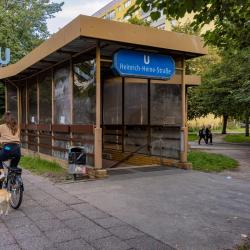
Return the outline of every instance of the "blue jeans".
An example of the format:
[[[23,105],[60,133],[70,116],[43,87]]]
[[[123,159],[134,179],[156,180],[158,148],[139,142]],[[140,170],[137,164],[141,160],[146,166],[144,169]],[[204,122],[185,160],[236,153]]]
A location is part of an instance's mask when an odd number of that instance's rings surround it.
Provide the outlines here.
[[[0,151],[0,169],[3,169],[3,161],[11,160],[10,165],[11,168],[17,168],[18,164],[20,160],[21,154],[20,145],[16,143],[8,143],[7,145],[6,143]]]

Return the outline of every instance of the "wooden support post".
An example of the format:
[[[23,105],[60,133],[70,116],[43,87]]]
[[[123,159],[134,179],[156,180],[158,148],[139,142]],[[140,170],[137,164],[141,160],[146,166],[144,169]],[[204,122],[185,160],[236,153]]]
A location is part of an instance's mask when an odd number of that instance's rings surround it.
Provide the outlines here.
[[[187,163],[188,145],[188,136],[187,117],[186,98],[186,93],[185,74],[185,60],[183,57],[183,61],[182,80],[181,98],[182,102],[182,118],[181,137],[181,148],[180,159],[181,167],[186,169],[190,168],[190,164]]]
[[[55,120],[54,103],[54,86],[55,88],[54,84],[55,86],[54,81],[54,68],[52,68],[51,71],[52,80],[51,85],[52,83],[51,93],[52,91],[51,96],[51,110],[52,108],[51,113],[52,115],[51,120],[52,124],[51,125],[53,125]],[[51,127],[51,134],[52,138],[51,142],[52,146],[51,153],[53,157],[54,138],[54,133],[52,129],[52,126]]]
[[[22,114],[21,101],[21,94],[20,87],[17,87],[17,100],[18,104],[17,102],[18,116],[18,125],[20,128]]]
[[[74,78],[73,71],[73,67],[72,56],[70,59],[70,70],[69,83],[70,87],[69,85],[70,99],[70,124],[73,124],[74,120],[73,109],[73,97],[74,99],[73,94],[74,96],[73,90]],[[73,144],[73,140],[72,142],[73,135],[71,131],[70,132],[70,146],[74,145]]]
[[[101,104],[101,59],[100,61],[101,53],[100,48],[100,44],[98,41],[96,49],[96,124],[95,131],[94,135],[95,135],[95,163],[95,176],[98,177],[102,177],[106,176],[106,170],[101,170],[102,168],[102,138],[101,117],[101,109],[102,111]]]
[[[5,89],[5,112],[9,111],[8,110],[8,103],[7,98],[8,98],[7,94],[7,90],[6,81],[5,82],[5,87],[4,85]]]
[[[40,122],[40,100],[39,102],[40,98],[40,90],[39,86],[38,77],[36,78],[37,82],[36,80],[37,90],[37,124],[41,123]],[[40,145],[39,147],[40,141],[40,133],[38,129],[36,134],[37,136],[37,152],[40,152]]]

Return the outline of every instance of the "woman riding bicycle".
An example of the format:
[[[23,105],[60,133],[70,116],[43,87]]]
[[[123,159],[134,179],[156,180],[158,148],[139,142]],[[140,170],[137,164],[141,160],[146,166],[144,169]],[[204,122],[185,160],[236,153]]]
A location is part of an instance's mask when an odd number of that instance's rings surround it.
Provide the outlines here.
[[[20,132],[18,128],[18,124],[16,120],[12,115],[11,112],[8,111],[4,114],[3,119],[3,123],[0,127],[0,144],[2,145],[2,149],[0,151],[0,180],[4,179],[3,161],[11,160],[10,165],[11,168],[17,168],[21,156],[20,145]]]

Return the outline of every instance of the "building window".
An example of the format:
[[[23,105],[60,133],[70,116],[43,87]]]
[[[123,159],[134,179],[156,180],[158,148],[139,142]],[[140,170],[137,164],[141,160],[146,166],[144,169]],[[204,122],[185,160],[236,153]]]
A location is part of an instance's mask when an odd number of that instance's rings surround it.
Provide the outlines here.
[[[122,8],[122,6],[118,6],[117,11],[120,12],[121,12]]]
[[[127,8],[131,5],[131,0],[129,0],[124,3],[124,7]]]
[[[173,28],[177,26],[177,20],[173,19],[169,22],[171,23],[171,27]]]
[[[124,19],[126,21],[127,21],[132,17],[130,16],[125,16]]]
[[[112,11],[108,13],[108,14],[103,17],[103,19],[111,20],[115,19],[116,15],[115,10]]]
[[[115,19],[116,15],[115,11],[114,10],[109,13],[110,20],[111,20]]]
[[[156,29],[165,30],[166,26],[165,24],[166,23],[162,24],[156,27],[158,28]]]

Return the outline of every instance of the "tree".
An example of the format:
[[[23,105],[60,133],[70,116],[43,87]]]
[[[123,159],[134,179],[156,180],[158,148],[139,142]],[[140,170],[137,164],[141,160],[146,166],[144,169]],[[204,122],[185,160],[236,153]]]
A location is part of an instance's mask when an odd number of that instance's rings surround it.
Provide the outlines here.
[[[228,118],[231,117],[237,119],[242,119],[244,116],[246,121],[249,120],[250,108],[250,67],[249,63],[250,59],[250,49],[246,48],[240,52],[236,53],[233,58],[231,54],[224,54],[221,61],[210,68],[202,78],[202,83],[194,92],[193,100],[191,99],[192,104],[196,107],[201,107],[201,111],[198,109],[194,115],[206,114],[206,112],[211,112],[217,116],[223,116],[223,128],[222,133],[226,133],[226,127]],[[248,122],[246,122],[246,135],[249,136],[249,127]]]
[[[50,36],[47,26],[46,20],[54,17],[54,14],[61,10],[63,3],[53,3],[48,0],[0,0],[0,47],[5,48],[10,48],[11,52],[11,63],[14,63],[20,59],[33,49],[42,43],[46,39]],[[4,110],[4,89],[2,84],[0,84],[0,114],[3,114]]]
[[[128,21],[129,23],[137,25],[146,26],[150,26],[151,22],[150,22],[146,20],[139,19],[139,18],[135,16],[136,17],[131,17]]]
[[[63,3],[51,3],[51,1],[47,0],[0,0],[0,47],[5,48],[11,48],[11,63],[14,63],[40,44],[50,36],[49,32],[47,28],[46,20],[54,17],[54,14],[61,10]]]
[[[187,13],[195,13],[192,23],[193,29],[198,29],[207,24],[214,23],[214,29],[207,31],[204,35],[205,41],[223,50],[227,50],[242,49],[249,46],[250,36],[250,9],[249,0],[229,0],[225,1],[211,0],[174,0],[176,1],[168,0],[136,0],[135,4],[128,10],[127,15],[132,15],[137,10],[141,8],[144,12],[150,11],[151,18],[154,20],[158,20],[163,13],[168,20],[182,18]]]

